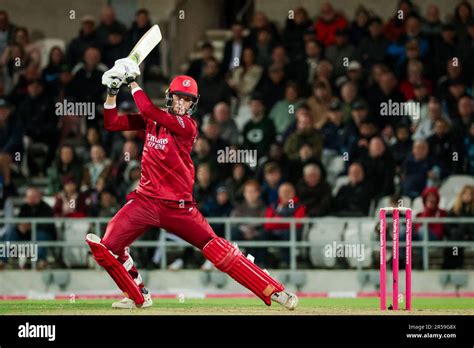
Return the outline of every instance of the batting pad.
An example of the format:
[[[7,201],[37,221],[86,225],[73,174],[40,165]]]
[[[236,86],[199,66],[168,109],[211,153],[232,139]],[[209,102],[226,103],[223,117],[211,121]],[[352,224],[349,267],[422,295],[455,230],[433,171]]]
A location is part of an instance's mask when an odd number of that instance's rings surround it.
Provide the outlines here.
[[[271,297],[273,293],[283,291],[284,286],[271,277],[255,264],[246,258],[238,248],[223,238],[217,237],[208,242],[202,251],[204,256],[215,265],[217,269],[226,273],[242,285],[249,289],[260,298],[269,306],[271,305]]]
[[[142,292],[126,269],[123,264],[119,262],[111,251],[101,243],[101,239],[97,236],[93,234],[87,234],[86,240],[91,250],[93,256],[97,263],[105,269],[119,287],[128,297],[134,301],[137,307],[140,307],[144,302],[144,298]]]

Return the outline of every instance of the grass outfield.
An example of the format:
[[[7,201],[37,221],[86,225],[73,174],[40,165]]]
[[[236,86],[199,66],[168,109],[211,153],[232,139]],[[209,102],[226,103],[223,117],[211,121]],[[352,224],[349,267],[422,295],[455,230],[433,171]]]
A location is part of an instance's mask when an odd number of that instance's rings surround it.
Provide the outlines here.
[[[412,303],[413,310],[409,312],[402,310],[396,312],[392,311],[381,312],[378,308],[379,304],[379,298],[302,298],[298,307],[295,311],[289,311],[275,304],[267,308],[262,302],[256,299],[186,299],[183,303],[176,299],[155,299],[153,307],[140,310],[122,310],[112,309],[111,305],[114,300],[77,300],[73,303],[67,300],[28,300],[0,301],[0,315],[378,315],[382,314],[387,315],[433,315],[440,314],[463,315],[474,315],[474,298],[413,298]],[[403,308],[404,304],[399,307]],[[387,305],[391,302],[387,301]]]

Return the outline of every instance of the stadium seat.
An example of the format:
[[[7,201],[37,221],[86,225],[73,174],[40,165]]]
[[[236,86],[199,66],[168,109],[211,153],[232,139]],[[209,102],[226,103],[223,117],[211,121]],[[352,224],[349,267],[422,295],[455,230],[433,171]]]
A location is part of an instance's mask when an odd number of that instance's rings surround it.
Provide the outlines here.
[[[64,223],[63,228],[63,239],[67,242],[79,244],[79,243],[84,244],[84,247],[70,247],[64,248],[63,253],[63,260],[67,267],[71,268],[74,267],[87,267],[87,262],[88,250],[87,246],[84,242],[85,236],[88,232],[90,228],[90,223],[72,219]]]
[[[442,198],[443,198],[447,201],[446,203],[450,202],[454,198],[455,198],[465,185],[474,185],[474,177],[470,175],[451,175],[444,181],[440,187],[439,191]]]
[[[359,251],[362,246],[363,250],[363,257],[362,261],[358,261],[358,256],[349,257],[345,256],[350,268],[357,268],[359,264],[362,268],[367,268],[372,266],[372,255],[371,242],[374,238],[374,230],[376,225],[376,221],[368,221],[366,222],[362,222],[360,228],[360,237],[359,234],[359,228],[358,223],[348,223],[346,228],[343,233],[343,239],[345,243],[348,243],[353,245],[357,245],[357,251]],[[373,251],[377,252],[378,248],[377,243],[375,243],[375,247]]]
[[[332,191],[334,197],[335,196],[336,196],[340,188],[345,185],[349,183],[349,177],[347,176],[341,176],[337,178]]]
[[[49,59],[50,50],[55,46],[59,46],[64,52],[66,48],[66,45],[64,41],[64,40],[56,38],[46,38],[36,41],[36,42],[40,50],[41,60],[41,64],[40,68],[42,69],[46,67],[48,63]]]
[[[340,222],[336,221],[326,222],[322,218],[319,223],[312,225],[308,234],[308,241],[316,244],[310,248],[310,253],[309,257],[311,264],[315,267],[322,267],[331,268],[336,265],[337,259],[333,258],[325,257],[325,245],[332,245],[334,241],[339,244],[342,240],[342,234],[344,230],[345,222]]]
[[[345,162],[343,156],[336,156],[329,159],[326,166],[327,170],[327,180],[330,185],[331,185],[335,184],[339,175],[344,171],[345,167]]]

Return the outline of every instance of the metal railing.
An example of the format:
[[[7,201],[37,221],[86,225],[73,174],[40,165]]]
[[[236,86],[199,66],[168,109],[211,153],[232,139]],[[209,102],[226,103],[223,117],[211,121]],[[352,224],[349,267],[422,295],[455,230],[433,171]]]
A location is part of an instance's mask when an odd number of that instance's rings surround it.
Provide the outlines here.
[[[369,241],[362,239],[362,223],[374,222],[374,218],[366,217],[355,218],[337,217],[305,218],[264,218],[242,217],[227,217],[223,218],[206,218],[210,224],[225,224],[225,238],[231,241],[231,226],[241,223],[254,224],[262,224],[266,222],[289,224],[289,241],[244,241],[236,240],[239,247],[265,248],[274,247],[290,249],[290,262],[289,266],[292,271],[297,269],[297,248],[324,246],[329,241],[319,242],[297,239],[297,225],[303,225],[310,228],[327,223],[347,224],[352,223],[357,224],[358,243],[368,245],[370,249],[377,248],[379,242],[376,238],[375,229]],[[31,241],[15,242],[16,244],[25,244],[34,243],[39,247],[82,247],[87,248],[85,241],[37,241],[37,235],[38,225],[47,224],[54,224],[58,226],[66,222],[82,222],[91,224],[96,235],[103,236],[101,225],[106,225],[111,218],[9,218],[0,219],[0,224],[31,223]],[[429,248],[458,247],[474,247],[474,241],[429,241],[428,224],[432,223],[455,224],[474,224],[474,217],[451,217],[449,218],[413,218],[413,225],[421,224],[422,241],[412,241],[413,248],[422,248],[423,270],[429,270]],[[182,247],[188,245],[182,242],[167,240],[167,234],[162,228],[158,241],[148,241],[138,240],[133,243],[133,247],[141,248],[160,247],[162,251],[161,269],[167,269],[167,247]],[[344,243],[341,238],[336,240],[341,245],[354,243]],[[405,241],[400,241],[399,246],[404,247]],[[392,247],[392,242],[386,242],[387,247]],[[357,267],[360,271],[362,267],[359,262]],[[33,262],[34,269],[37,262]]]

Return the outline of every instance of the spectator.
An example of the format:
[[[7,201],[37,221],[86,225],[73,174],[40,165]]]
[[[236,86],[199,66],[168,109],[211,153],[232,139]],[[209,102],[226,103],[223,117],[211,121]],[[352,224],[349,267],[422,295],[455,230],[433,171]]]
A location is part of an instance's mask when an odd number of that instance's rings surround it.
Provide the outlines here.
[[[421,196],[423,200],[423,211],[417,214],[416,217],[420,217],[424,218],[435,217],[440,218],[447,217],[447,212],[439,207],[440,198],[439,193],[437,188],[433,187],[426,187],[423,191]],[[432,241],[442,240],[444,236],[445,230],[445,224],[441,223],[428,223],[428,239]],[[422,229],[422,224],[415,224],[413,239],[416,240],[423,240]]]
[[[285,94],[284,98],[278,101],[272,108],[269,115],[270,118],[274,123],[278,135],[282,135],[289,126],[293,120],[295,112],[299,107],[303,101],[299,96],[299,88],[297,83],[291,82],[287,82],[285,89]]]
[[[462,1],[456,6],[455,10],[453,23],[455,27],[457,36],[461,41],[465,40],[467,35],[466,30],[466,25],[473,17],[473,13],[471,4],[467,1]]]
[[[442,31],[442,23],[440,17],[440,12],[438,6],[433,4],[428,6],[427,10],[422,26],[422,33],[432,40],[429,41],[434,42],[438,38]]]
[[[313,95],[307,99],[307,105],[310,109],[313,119],[314,127],[319,129],[323,126],[327,119],[327,115],[329,107],[332,101],[337,99],[333,97],[331,88],[327,80],[317,80],[313,87]]]
[[[350,42],[357,46],[360,43],[362,39],[368,36],[368,24],[370,17],[369,11],[362,5],[361,5],[356,9],[355,18],[351,23],[350,28]]]
[[[300,198],[302,204],[306,207],[308,217],[319,217],[328,215],[331,212],[332,198],[331,188],[322,175],[321,169],[318,165],[310,163],[306,165],[303,170],[303,178],[298,183],[296,187],[297,196]]]
[[[207,217],[229,217],[233,209],[232,202],[231,204],[229,194],[225,186],[219,186],[216,190],[216,194],[214,198],[206,203],[203,210],[203,215]],[[225,224],[212,224],[211,226],[217,235],[221,237],[225,238]]]
[[[326,172],[324,167],[320,159],[316,157],[313,149],[311,145],[304,142],[299,148],[298,153],[298,157],[294,160],[290,161],[289,168],[289,172],[288,176],[289,180],[296,185],[300,180],[303,176],[303,171],[304,167],[308,164],[315,164],[320,168],[323,178],[327,177],[326,176]]]
[[[389,41],[394,42],[398,40],[405,32],[405,23],[407,18],[411,15],[416,13],[414,5],[411,0],[402,0],[399,1],[397,10],[394,16],[390,18],[387,22],[384,27],[384,34]]]
[[[457,218],[464,217],[470,218],[474,217],[474,186],[465,185],[457,196],[451,209],[448,213],[448,216]],[[449,224],[445,232],[445,237],[451,241],[470,241],[474,240],[474,225],[471,223],[464,223],[462,224]],[[464,264],[464,248],[458,248],[458,253],[456,254],[452,253],[452,248],[445,248],[443,269],[448,269],[463,268]]]
[[[113,191],[109,188],[104,188],[101,192],[99,196],[99,201],[100,203],[97,215],[99,217],[113,217],[117,212],[120,208],[120,206],[118,205],[116,197],[114,195]]]
[[[236,145],[239,141],[239,132],[237,126],[235,122],[231,117],[231,113],[229,105],[224,102],[220,102],[215,105],[213,110],[212,119],[219,125],[220,133],[220,138],[224,141],[231,145]]]
[[[98,104],[102,103],[103,95],[105,91],[105,87],[102,83],[102,75],[108,69],[101,61],[101,52],[96,48],[90,47],[85,50],[84,55],[84,61],[77,64],[72,70],[73,78],[67,90],[68,95],[72,97],[77,101],[86,102],[92,102]]]
[[[431,81],[423,76],[423,65],[420,61],[416,60],[410,60],[407,65],[407,79],[403,81],[400,85],[400,90],[406,100],[415,99],[415,86],[419,85],[419,84],[423,85],[428,89],[428,93],[431,94],[432,92],[432,88]]]
[[[28,29],[25,27],[16,27],[13,32],[13,39],[11,44],[18,45],[19,48],[24,52],[25,56],[23,63],[24,66],[31,64],[37,67],[41,64],[41,56],[40,49],[37,44],[36,44],[30,40]],[[7,57],[11,57],[13,52],[10,50],[14,49],[14,46],[7,46],[3,51],[0,62],[4,64],[7,61]]]
[[[287,182],[281,185],[278,190],[278,201],[271,204],[266,210],[265,216],[268,218],[275,218],[279,217],[286,218],[302,218],[306,216],[306,209],[304,205],[299,202],[299,198],[295,194],[295,189],[293,185]],[[265,237],[269,240],[287,241],[290,240],[290,226],[288,223],[266,222],[264,226],[266,233]],[[281,268],[289,268],[290,258],[289,248],[282,248],[282,257]],[[300,240],[302,232],[302,224],[296,224],[297,232],[297,239]]]
[[[244,189],[244,183],[248,180],[249,174],[248,176],[247,170],[244,164],[240,163],[236,163],[233,167],[231,176],[225,180],[225,186],[229,194],[231,203],[235,206],[241,203],[244,199],[243,191]]]
[[[242,55],[243,50],[246,45],[248,45],[248,39],[243,36],[244,27],[240,22],[235,22],[231,28],[232,34],[232,38],[225,42],[224,51],[221,67],[221,72],[224,74],[237,68],[241,65]]]
[[[134,141],[128,140],[123,145],[122,156],[113,164],[113,168],[111,170],[111,178],[113,178],[114,186],[119,187],[124,181],[128,181],[128,178],[133,166],[140,161],[138,146]],[[126,190],[117,192],[120,198],[125,198],[125,195],[130,191]],[[105,177],[101,175],[100,179],[104,179]]]
[[[67,177],[63,179],[62,185],[62,190],[55,195],[55,200],[53,208],[54,216],[59,217],[83,217],[87,216],[86,196],[78,191],[78,187],[72,177]]]
[[[20,208],[18,216],[20,218],[53,218],[53,211],[42,199],[42,195],[40,190],[34,187],[29,187],[25,193],[24,201]],[[25,222],[18,224],[12,228],[8,229],[5,238],[6,241],[14,242],[23,241],[32,241],[32,224]],[[48,224],[38,224],[36,231],[36,241],[44,242],[45,241],[53,241],[57,238],[55,225],[50,223]],[[37,268],[41,270],[47,268],[47,248],[39,246],[37,258],[38,259]]]
[[[295,61],[294,73],[294,77],[302,89],[302,95],[307,96],[311,93],[311,87],[315,81],[317,73],[317,68],[322,58],[322,49],[321,44],[314,39],[310,39],[304,43],[304,54],[300,60]]]
[[[13,195],[15,191],[12,180],[11,164],[18,159],[18,154],[22,153],[23,147],[22,141],[23,131],[20,120],[17,115],[14,114],[14,107],[6,98],[0,98],[0,178],[3,179],[2,197],[4,201],[8,196]],[[0,207],[3,207],[3,203],[0,199]]]
[[[394,182],[395,170],[395,162],[391,154],[387,149],[386,145],[381,138],[376,136],[371,139],[368,146],[368,150],[361,160],[361,162],[364,167],[366,180],[371,183],[371,198],[377,200],[385,196],[394,194],[395,190]]]
[[[267,33],[271,41],[278,41],[279,35],[276,25],[268,19],[267,15],[260,11],[258,11],[253,15],[250,31],[248,38],[248,45],[253,47],[257,46],[258,41],[259,41],[258,37],[262,30]]]
[[[81,61],[85,55],[87,49],[93,47],[100,48],[100,42],[96,32],[96,26],[94,17],[89,15],[85,15],[81,20],[81,28],[78,36],[71,41],[67,49],[67,61],[70,66],[73,67]]]
[[[351,118],[347,124],[344,131],[343,143],[343,147],[344,151],[353,152],[356,147],[361,145],[360,143],[361,137],[361,128],[364,123],[369,123],[372,128],[370,134],[366,134],[365,145],[367,146],[368,144],[367,140],[372,136],[374,130],[372,126],[374,123],[370,122],[369,113],[369,108],[367,104],[362,101],[356,101],[350,106],[352,107],[351,114]],[[365,127],[366,130],[370,127]]]
[[[241,104],[245,104],[249,99],[261,78],[263,73],[263,69],[255,63],[255,55],[254,50],[248,47],[243,49],[242,58],[242,65],[231,71],[231,76],[228,82],[231,87],[236,93]]]
[[[357,50],[357,55],[361,61],[362,64],[369,69],[375,64],[384,62],[388,45],[388,41],[383,34],[382,24],[382,20],[378,17],[374,17],[369,20],[368,27],[369,35],[363,38],[360,43]]]
[[[203,163],[207,164],[210,168],[212,173],[215,173],[217,170],[217,166],[216,159],[212,153],[211,154],[211,149],[209,141],[204,137],[199,137],[196,141],[193,148],[191,155],[192,160],[196,167]]]
[[[300,146],[305,143],[310,145],[316,158],[321,158],[323,144],[323,140],[320,132],[313,127],[311,116],[307,107],[300,107],[297,111],[297,125],[296,129],[287,139],[284,146],[285,152],[290,160],[297,159]]]
[[[269,67],[268,72],[268,76],[264,75],[258,84],[255,89],[255,93],[260,93],[263,97],[263,102],[266,110],[271,110],[277,101],[283,98],[285,94],[286,79],[284,69],[280,65],[274,64]]]
[[[337,101],[332,102],[329,108],[328,119],[321,129],[322,137],[323,135],[323,158],[325,153],[328,155],[341,155],[343,151],[345,129],[343,121],[343,117],[342,106],[340,102],[336,100]]]
[[[112,166],[111,160],[107,158],[104,150],[101,145],[95,145],[91,147],[90,153],[91,161],[85,165],[84,170],[82,184],[83,191],[95,186],[97,181],[101,177],[108,180],[111,172]]]
[[[261,194],[261,188],[259,184],[256,180],[247,180],[243,186],[243,193],[244,201],[236,206],[231,213],[231,217],[239,218],[240,217],[247,217],[264,218],[266,209],[264,204],[260,198]],[[263,240],[263,227],[261,223],[240,223],[233,226],[231,231],[232,233],[232,239],[237,241],[242,240],[252,241],[253,240]],[[247,253],[250,253],[255,256],[255,262],[259,265],[263,265],[266,261],[264,249],[260,248],[247,248]]]
[[[442,26],[441,36],[441,40],[434,40],[434,46],[433,51],[434,55],[433,59],[434,63],[434,76],[437,78],[441,77],[444,74],[446,66],[446,62],[454,57],[461,57],[462,53],[458,51],[459,41],[456,35],[454,24],[448,23]]]
[[[267,154],[259,159],[255,177],[257,180],[262,181],[263,179],[263,171],[265,167],[266,163],[273,162],[279,165],[279,166],[282,171],[282,175],[285,179],[289,177],[290,162],[284,151],[282,143],[275,142],[271,144],[271,145],[269,150]]]
[[[470,19],[467,25],[467,34],[465,40],[460,40],[456,36],[456,41],[458,42],[458,46],[456,50],[459,54],[460,59],[462,64],[462,66],[466,67],[465,71],[468,78],[472,79],[474,75],[474,69],[471,63],[474,58],[474,19]]]
[[[43,69],[42,74],[42,79],[45,91],[45,93],[55,99],[59,97],[60,92],[64,89],[64,82],[68,82],[68,76],[66,76],[69,72],[69,68],[65,60],[65,56],[63,50],[59,46],[55,46],[51,48],[49,55],[49,61],[47,66]]]
[[[204,68],[206,64],[209,59],[213,58],[214,52],[214,48],[210,42],[204,42],[201,47],[201,57],[193,60],[190,63],[190,65],[186,73],[186,75],[193,77],[196,81],[203,77],[204,73]]]
[[[465,95],[460,98],[457,103],[457,116],[453,118],[452,125],[453,133],[456,139],[464,139],[468,132],[469,126],[474,119],[473,110],[473,101],[471,97]]]
[[[443,113],[442,107],[440,101],[435,97],[431,97],[429,100],[427,110],[428,108],[427,117],[422,118],[416,126],[414,136],[413,134],[413,139],[418,140],[425,140],[433,134],[435,122],[438,120],[443,119],[449,121],[448,117]]]
[[[48,180],[48,191],[50,195],[52,195],[60,191],[64,180],[70,178],[73,180],[78,188],[82,181],[82,174],[83,174],[81,161],[77,156],[72,146],[64,143],[59,149],[55,160],[47,172]]]
[[[278,199],[278,190],[283,181],[281,168],[276,163],[272,162],[267,162],[264,167],[264,179],[262,187],[261,196],[264,202],[267,206],[277,201]]]
[[[401,67],[407,59],[406,43],[413,41],[417,41],[420,51],[421,58],[425,58],[429,52],[429,43],[426,37],[422,34],[421,29],[421,21],[416,15],[412,15],[406,18],[405,25],[405,33],[401,35],[399,39],[388,46],[387,50],[387,54],[392,57],[395,67]]]
[[[213,199],[215,192],[215,185],[211,175],[210,166],[205,163],[201,163],[197,168],[196,173],[196,181],[194,187],[193,197],[194,197],[197,203],[197,208],[200,210]]]
[[[316,34],[316,39],[320,42],[326,47],[328,47],[336,42],[336,31],[346,28],[348,25],[348,23],[344,16],[337,13],[333,7],[329,2],[321,3],[320,10],[320,14],[314,25],[314,27]]]
[[[44,168],[37,168],[33,160],[34,154],[29,147],[28,151],[29,169],[32,175],[36,175],[43,172],[51,163],[54,158],[55,152],[58,142],[59,134],[57,128],[57,117],[53,116],[55,113],[53,102],[48,94],[45,94],[43,84],[38,80],[34,80],[29,83],[27,87],[27,96],[18,109],[17,114],[24,126],[26,141],[27,144],[40,143],[47,145],[46,163]]]
[[[413,142],[410,136],[410,131],[408,127],[404,125],[402,125],[398,127],[397,126],[395,135],[396,139],[395,143],[390,146],[390,148],[396,167],[396,172],[398,173],[402,164],[403,164],[410,153],[413,145]]]
[[[441,170],[441,177],[443,178],[448,175],[458,173],[460,169],[459,161],[453,160],[454,154],[460,152],[459,139],[454,139],[450,130],[449,123],[443,119],[438,119],[434,125],[434,133],[427,140],[429,147],[429,156],[435,159],[435,163]]]
[[[344,124],[347,124],[351,118],[352,104],[353,106],[355,102],[359,101],[363,102],[359,96],[359,91],[358,87],[356,83],[352,81],[348,81],[343,83],[340,90],[341,100],[342,103],[339,103],[339,101],[335,101],[336,104],[337,102],[340,106],[342,114],[342,120]]]
[[[294,10],[294,16],[291,18],[287,18],[285,27],[283,31],[282,38],[284,44],[289,56],[290,61],[294,62],[303,59],[305,52],[305,43],[303,38],[306,31],[312,24],[306,9],[302,7],[299,7]]]
[[[463,172],[467,174],[474,175],[474,121],[471,121],[469,128],[469,134],[464,137],[463,148],[463,154],[464,158],[463,163],[464,161],[463,168]]]
[[[333,65],[334,69],[334,75],[336,78],[344,75],[346,70],[346,66],[345,62],[355,59],[355,47],[349,43],[349,37],[350,33],[348,29],[338,29],[335,34],[335,39],[334,44],[327,47],[325,55],[326,59]]]
[[[9,20],[9,18],[8,13],[4,10],[0,10],[0,55],[1,57],[4,51],[13,39],[15,30],[16,28]]]
[[[266,154],[275,138],[275,127],[272,121],[265,113],[265,108],[263,102],[262,97],[258,95],[254,95],[250,103],[252,118],[248,121],[244,127],[243,132],[244,141],[243,142],[243,148],[257,151],[257,157],[259,158]]]
[[[219,102],[225,101],[223,102],[229,103],[231,95],[231,91],[224,79],[219,73],[219,62],[214,58],[209,58],[206,62],[204,68],[203,75],[198,84],[200,93],[200,98],[198,106],[198,117],[201,117],[206,114],[212,112],[214,106]]]
[[[257,64],[263,67],[270,66],[272,58],[272,53],[274,45],[275,44],[271,33],[268,29],[264,28],[259,30],[257,34],[257,38],[256,45],[252,46],[255,52],[255,60]]]
[[[365,175],[363,167],[360,163],[354,162],[349,167],[348,173],[349,179],[349,183],[341,187],[337,193],[334,202],[334,211],[337,216],[367,216],[369,212],[370,200],[370,189],[365,180]]]
[[[104,47],[104,53],[108,52],[107,51],[107,46],[115,46],[117,42],[117,38],[113,37],[115,35],[120,35],[121,39],[120,40],[121,42],[127,30],[124,24],[117,20],[115,11],[112,6],[107,5],[101,10],[100,17],[100,21],[97,27],[96,31],[97,39],[101,47]]]
[[[402,165],[401,170],[401,191],[402,195],[408,196],[413,199],[419,196],[427,185],[428,177],[435,179],[435,171],[433,171],[433,165],[431,160],[428,156],[429,152],[429,147],[427,142],[423,140],[418,140],[413,143],[412,153],[410,154]]]
[[[125,41],[127,45],[127,52],[130,52],[131,50],[145,33],[152,27],[149,11],[143,8],[138,10],[135,15],[135,19],[130,29],[125,35]],[[145,80],[149,77],[152,68],[160,65],[161,61],[160,50],[160,45],[157,45],[148,55],[144,63],[144,71],[143,73]]]

